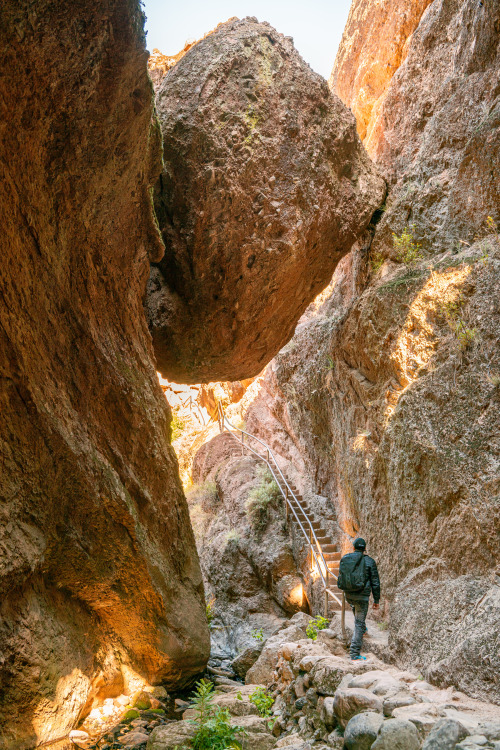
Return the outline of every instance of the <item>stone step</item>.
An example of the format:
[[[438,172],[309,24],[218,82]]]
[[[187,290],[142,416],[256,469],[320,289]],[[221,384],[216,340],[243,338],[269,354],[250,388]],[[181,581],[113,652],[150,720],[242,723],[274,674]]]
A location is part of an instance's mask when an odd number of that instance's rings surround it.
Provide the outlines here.
[[[337,552],[337,545],[332,543],[333,544],[327,544],[321,547],[324,554],[327,553],[333,553]]]
[[[339,552],[325,552],[324,547],[323,549],[323,553],[326,561],[329,562],[334,562],[338,563],[340,561],[341,557],[341,553]]]

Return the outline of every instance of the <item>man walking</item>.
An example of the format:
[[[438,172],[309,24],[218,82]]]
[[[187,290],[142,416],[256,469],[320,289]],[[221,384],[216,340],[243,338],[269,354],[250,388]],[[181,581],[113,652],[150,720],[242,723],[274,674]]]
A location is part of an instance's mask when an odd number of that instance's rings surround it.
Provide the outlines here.
[[[354,542],[354,552],[344,555],[340,561],[338,581],[338,587],[343,590],[347,601],[352,608],[355,619],[355,627],[350,646],[350,660],[363,660],[367,658],[360,655],[363,640],[363,636],[367,629],[365,623],[368,610],[370,593],[373,593],[374,602],[373,608],[378,610],[380,597],[380,582],[376,564],[374,560],[365,554],[366,543],[364,539],[358,537]]]

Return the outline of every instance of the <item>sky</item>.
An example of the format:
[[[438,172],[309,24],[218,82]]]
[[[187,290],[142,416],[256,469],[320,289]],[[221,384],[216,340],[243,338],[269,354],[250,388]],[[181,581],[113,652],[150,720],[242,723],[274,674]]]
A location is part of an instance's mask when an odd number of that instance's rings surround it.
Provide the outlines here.
[[[232,17],[256,16],[259,21],[268,21],[282,34],[293,37],[295,45],[302,57],[316,71],[328,79],[332,69],[336,53],[347,18],[351,0],[142,0],[146,14],[147,46],[150,52],[155,48],[167,55],[177,54],[184,46],[185,42],[198,39],[218,24]]]

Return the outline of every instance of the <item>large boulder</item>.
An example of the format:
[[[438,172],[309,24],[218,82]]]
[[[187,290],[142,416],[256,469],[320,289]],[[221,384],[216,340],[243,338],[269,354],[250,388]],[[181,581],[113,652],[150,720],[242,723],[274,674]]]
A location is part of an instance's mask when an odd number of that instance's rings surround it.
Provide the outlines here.
[[[365,712],[356,715],[350,719],[345,729],[344,740],[346,750],[370,750],[377,736],[379,730],[383,722],[383,716],[375,712]]]
[[[155,192],[155,206],[166,249],[163,260],[153,266],[148,290],[147,309],[159,371],[177,382],[232,381],[256,375],[291,336],[301,314],[318,292],[327,285],[337,263],[361,235],[384,198],[385,186],[359,141],[353,116],[329,90],[326,82],[303,61],[289,38],[277,33],[269,24],[250,18],[229,21],[189,50],[165,76],[157,92],[157,107],[163,135],[165,167]]]
[[[204,668],[210,650],[201,574],[175,455],[169,443],[170,412],[157,380],[142,303],[151,260],[158,260],[162,251],[149,193],[161,170],[161,136],[154,124],[152,87],[147,75],[142,13],[138,2],[121,0],[69,3],[6,0],[1,6],[0,43],[3,64],[0,80],[0,212],[2,231],[2,261],[0,269],[0,667],[0,746],[22,749],[68,734],[87,705],[119,694],[138,677],[180,685]]]

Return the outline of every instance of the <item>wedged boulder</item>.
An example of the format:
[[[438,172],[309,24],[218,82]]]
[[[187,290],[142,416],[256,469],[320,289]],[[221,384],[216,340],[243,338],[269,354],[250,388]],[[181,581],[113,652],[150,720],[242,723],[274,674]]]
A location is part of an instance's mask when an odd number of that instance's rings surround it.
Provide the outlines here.
[[[291,39],[276,32],[269,24],[248,18],[222,23],[216,31],[191,48],[163,79],[155,97],[163,135],[165,167],[155,193],[155,206],[166,249],[163,259],[152,267],[146,305],[159,371],[176,382],[234,381],[256,375],[291,336],[301,313],[331,278],[335,266],[363,232],[384,197],[385,184],[370,161],[356,133],[355,118],[296,52]]]
[[[351,688],[341,689],[339,688],[336,692],[334,697],[333,708],[335,714],[340,724],[345,727],[353,716],[359,713],[366,711],[383,714],[383,708],[382,701],[376,696],[368,690],[361,688]]]
[[[377,739],[371,746],[372,750],[420,750],[421,746],[421,739],[416,728],[410,721],[394,719],[387,719],[381,726]]]
[[[383,722],[383,715],[373,712],[365,712],[356,715],[349,721],[345,729],[344,740],[346,750],[370,750],[377,736],[379,730]]]

